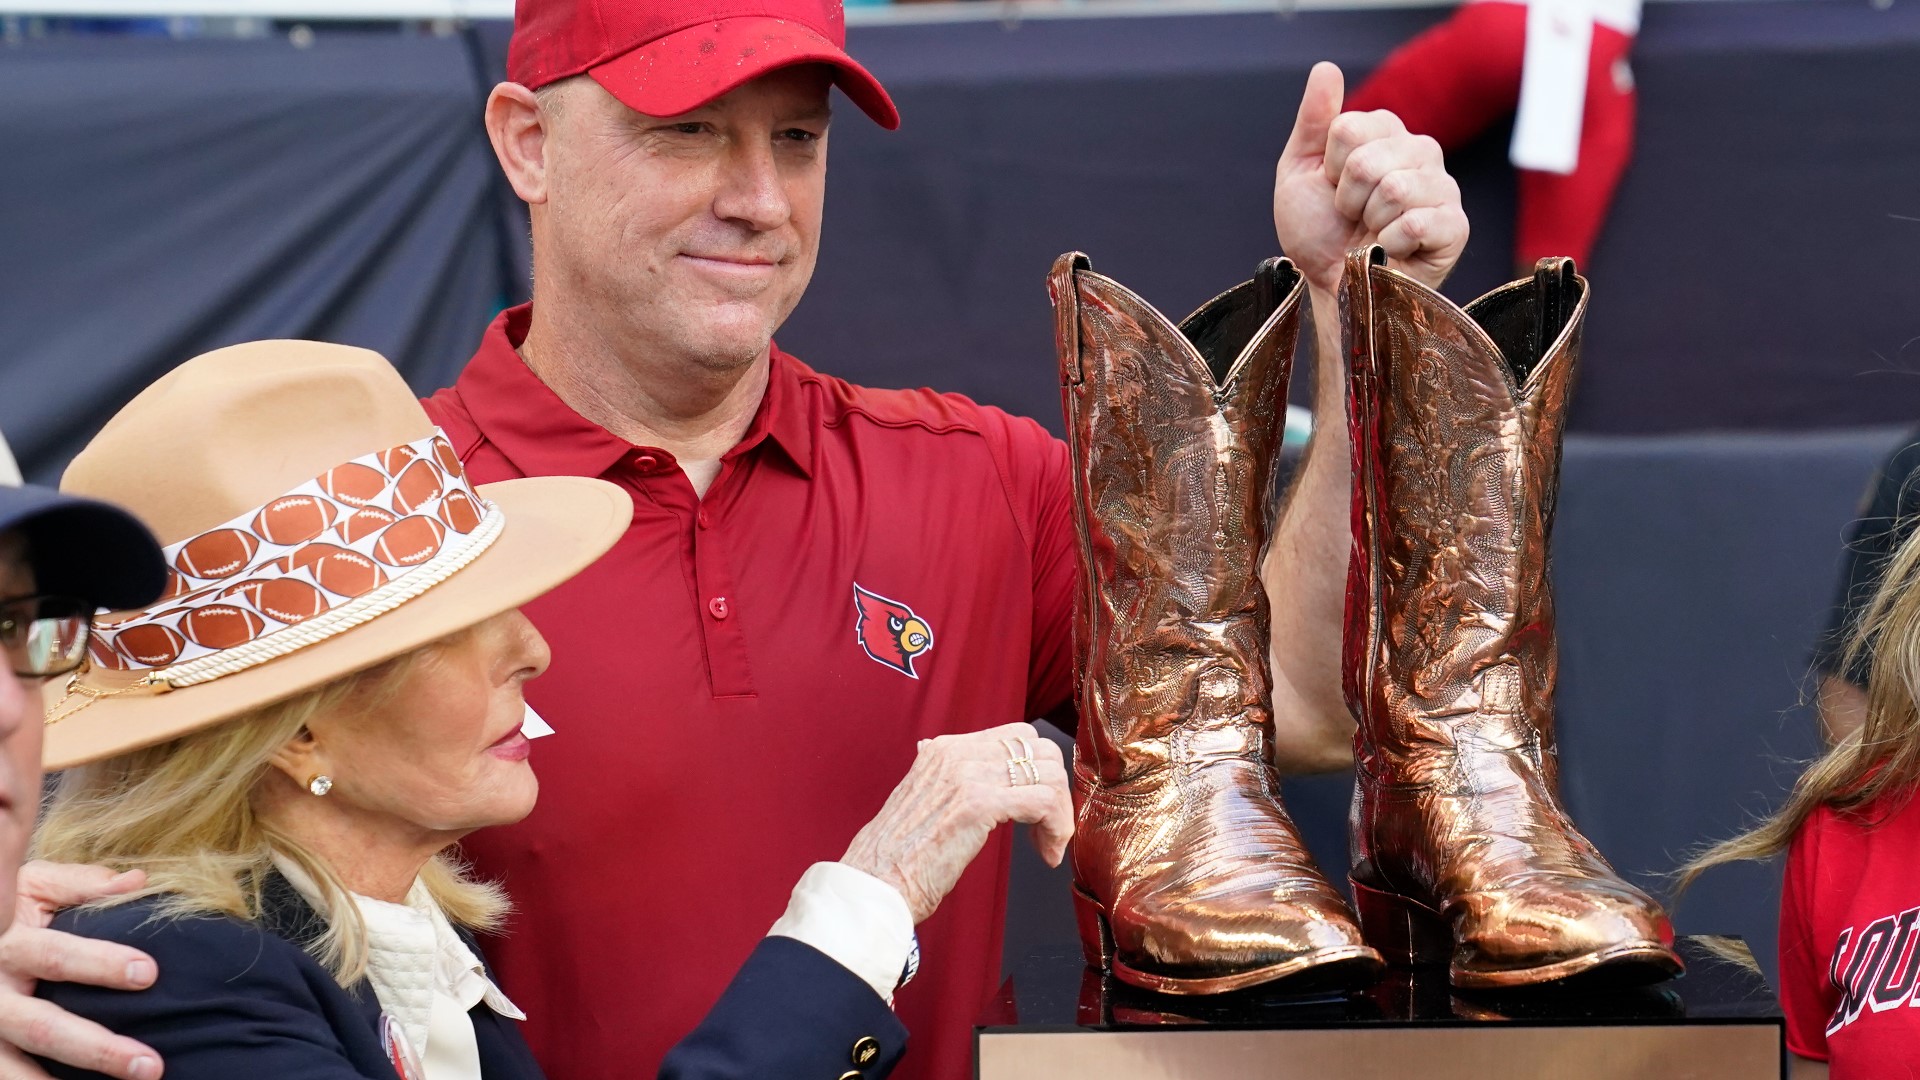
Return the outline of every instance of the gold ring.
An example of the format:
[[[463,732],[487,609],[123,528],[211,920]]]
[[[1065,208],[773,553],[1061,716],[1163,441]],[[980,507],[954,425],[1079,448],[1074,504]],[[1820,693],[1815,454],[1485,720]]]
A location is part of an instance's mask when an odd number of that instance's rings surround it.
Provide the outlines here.
[[[1027,786],[1039,783],[1037,773],[1030,755],[1032,750],[1025,739],[1020,740],[1021,745],[1017,748],[1011,738],[1003,738],[1002,743],[1009,753],[1007,762],[1011,786]],[[1027,778],[1024,784],[1018,778],[1023,775]]]

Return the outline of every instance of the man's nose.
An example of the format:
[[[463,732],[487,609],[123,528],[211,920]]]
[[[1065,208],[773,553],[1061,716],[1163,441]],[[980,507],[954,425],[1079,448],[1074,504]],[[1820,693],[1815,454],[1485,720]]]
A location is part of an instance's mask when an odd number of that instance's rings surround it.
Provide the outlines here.
[[[786,193],[782,175],[769,140],[743,140],[736,148],[728,164],[725,180],[716,199],[715,212],[720,219],[741,222],[756,231],[766,231],[785,225],[791,217],[791,204]]]

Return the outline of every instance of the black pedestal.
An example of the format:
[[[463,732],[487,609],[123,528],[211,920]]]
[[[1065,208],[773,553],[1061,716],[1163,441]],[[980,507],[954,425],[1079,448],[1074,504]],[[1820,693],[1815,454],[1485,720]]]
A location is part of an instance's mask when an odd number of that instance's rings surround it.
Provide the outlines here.
[[[1032,957],[1008,980],[998,1014],[1017,1016],[1016,1023],[982,1026],[975,1035],[979,1080],[1220,1080],[1258,1077],[1324,1080],[1526,1080],[1538,1077],[1559,1080],[1752,1080],[1784,1076],[1784,1025],[1776,1001],[1738,939],[1681,938],[1687,974],[1648,988],[1538,988],[1497,993],[1457,991],[1448,985],[1444,970],[1394,971],[1364,995],[1314,999],[1289,998],[1255,990],[1198,998],[1144,992],[1088,970],[1077,950]]]

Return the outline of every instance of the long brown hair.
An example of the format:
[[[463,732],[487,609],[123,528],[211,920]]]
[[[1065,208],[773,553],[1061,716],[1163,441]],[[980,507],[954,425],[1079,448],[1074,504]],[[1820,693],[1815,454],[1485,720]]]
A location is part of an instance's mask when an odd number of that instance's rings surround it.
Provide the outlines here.
[[[1682,891],[1706,869],[1729,862],[1768,859],[1786,850],[1802,825],[1823,805],[1842,810],[1860,809],[1882,799],[1905,800],[1920,786],[1920,664],[1920,530],[1915,530],[1890,557],[1871,601],[1851,632],[1839,670],[1855,670],[1862,658],[1870,658],[1866,720],[1860,729],[1844,737],[1809,766],[1780,810],[1750,831],[1706,848],[1682,867],[1675,876]]]

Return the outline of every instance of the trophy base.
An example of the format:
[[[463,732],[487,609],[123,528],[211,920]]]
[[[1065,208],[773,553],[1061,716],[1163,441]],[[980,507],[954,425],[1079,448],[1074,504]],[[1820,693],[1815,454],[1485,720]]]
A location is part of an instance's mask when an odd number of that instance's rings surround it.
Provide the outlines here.
[[[1670,983],[1626,988],[1540,987],[1499,992],[1463,991],[1449,986],[1445,970],[1392,971],[1365,994],[1317,999],[1263,995],[1258,989],[1201,997],[1172,996],[1140,990],[1086,968],[1078,953],[1031,957],[1009,980],[995,1012],[1019,1017],[1017,1023],[976,1028],[976,1075],[982,1080],[1292,1080],[1383,1080],[1417,1075],[1423,1080],[1639,1080],[1679,1076],[1694,1080],[1747,1080],[1785,1076],[1784,1023],[1775,999],[1739,939],[1695,937],[1677,942],[1688,972]]]

